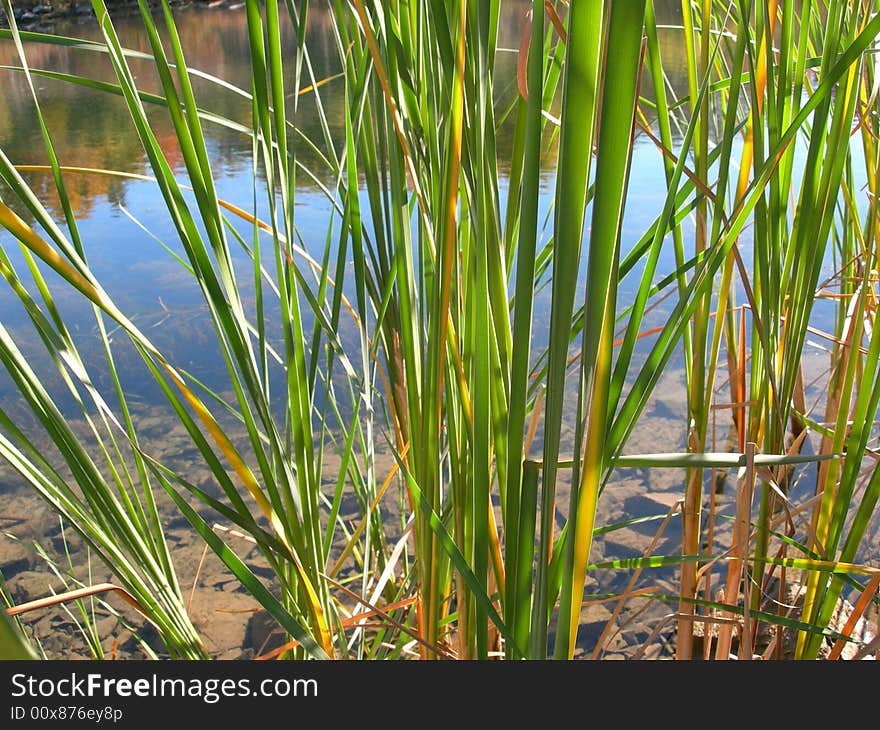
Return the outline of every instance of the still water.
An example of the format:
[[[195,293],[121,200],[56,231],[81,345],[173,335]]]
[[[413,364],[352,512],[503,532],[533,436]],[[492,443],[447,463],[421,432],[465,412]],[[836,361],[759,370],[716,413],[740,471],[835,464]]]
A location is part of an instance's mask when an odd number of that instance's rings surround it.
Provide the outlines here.
[[[223,365],[211,350],[210,338],[200,334],[208,323],[192,279],[158,242],[179,253],[175,232],[155,183],[89,173],[71,173],[64,177],[92,269],[122,310],[134,318],[175,362],[192,369],[210,385],[219,385],[224,378]],[[62,165],[149,175],[148,164],[121,97],[54,79],[36,77],[41,108]],[[180,9],[175,15],[189,66],[213,75],[242,90],[251,87],[244,9]],[[0,109],[0,147],[16,165],[45,165],[47,157],[24,75],[0,68],[0,81],[5,103]],[[251,139],[222,125],[204,124],[219,197],[245,209],[252,209],[254,184]],[[305,247],[318,256],[324,245],[333,207],[325,191],[336,185],[328,170],[305,145],[299,145],[298,156],[312,174],[298,174],[296,225]],[[638,136],[624,236],[624,247],[636,241],[662,206],[665,189],[661,156],[649,139]],[[29,42],[25,47],[30,67],[110,82],[116,79],[105,54]],[[500,31],[496,81],[498,109],[505,107],[515,97],[516,52],[528,2],[507,0]],[[309,11],[308,41],[315,79],[327,79],[340,71],[327,11],[316,3]],[[249,100],[219,85],[196,77],[193,84],[201,108],[248,126],[251,112]],[[146,106],[169,165],[183,178],[185,174],[173,130],[162,107]],[[331,81],[321,87],[321,101],[333,139],[344,139],[342,81]],[[60,221],[63,214],[49,174],[24,170],[22,175],[50,212]],[[123,45],[135,51],[150,51],[139,17],[119,15],[114,21]],[[660,32],[672,87],[684,91],[684,66],[675,62],[681,48],[676,30]],[[303,133],[320,144],[322,133],[313,94],[302,97],[295,121]],[[94,323],[88,308],[61,287],[57,293],[66,318],[90,328]],[[547,145],[542,159],[543,213],[547,213],[554,183],[556,142]],[[150,399],[157,397],[143,373],[135,352],[120,354],[131,359],[127,389]],[[91,21],[59,22],[53,32],[85,39],[100,39],[100,32]],[[26,322],[24,313],[5,287],[0,296],[4,322],[12,329]],[[159,91],[151,62],[132,58],[131,66],[143,91]],[[512,124],[503,125],[497,139],[498,166],[503,178],[512,143]],[[546,288],[535,312],[535,346],[540,348],[550,314]],[[19,64],[12,43],[1,43],[0,67]],[[670,25],[676,22],[679,4],[671,1],[659,9]],[[620,298],[624,301],[638,270],[624,282]],[[289,49],[296,42],[289,28],[283,41]],[[239,262],[247,279],[247,259],[242,252]],[[246,223],[238,226],[247,241],[251,234]],[[662,306],[653,315],[659,323],[665,310]],[[81,344],[87,354],[92,345],[86,337]],[[549,226],[542,233],[542,244],[549,238]],[[501,179],[501,196],[506,195],[506,182]],[[6,381],[0,375],[0,399]],[[669,272],[671,259],[660,270]]]

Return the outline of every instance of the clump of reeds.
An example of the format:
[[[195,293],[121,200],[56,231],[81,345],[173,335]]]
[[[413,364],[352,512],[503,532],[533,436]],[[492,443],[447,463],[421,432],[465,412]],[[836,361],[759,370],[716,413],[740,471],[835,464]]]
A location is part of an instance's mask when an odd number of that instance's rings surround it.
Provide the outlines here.
[[[142,92],[102,0],[93,1],[104,41],[79,46],[78,53],[106,52],[117,76],[114,84],[54,73],[55,77],[122,95],[178,238],[182,263],[202,292],[228,379],[227,396],[206,387],[159,350],[106,293],[93,273],[64,189],[69,174],[43,125],[51,177],[66,215],[56,223],[10,161],[0,154],[0,174],[37,224],[31,226],[0,203],[0,222],[22,248],[39,295],[33,298],[2,248],[0,266],[91,429],[90,449],[76,435],[0,324],[0,357],[58,454],[57,463],[1,412],[0,454],[77,529],[153,618],[172,656],[204,656],[186,614],[153,494],[159,488],[291,637],[284,655],[351,658],[572,658],[576,649],[586,578],[590,570],[680,567],[680,594],[664,597],[675,608],[677,656],[691,658],[695,623],[721,621],[714,655],[727,659],[736,622],[741,656],[751,657],[756,622],[798,630],[797,657],[815,657],[843,588],[878,570],[857,561],[880,488],[871,445],[880,389],[875,313],[877,128],[875,67],[869,55],[880,26],[874,2],[682,2],[687,91],[679,99],[667,85],[653,1],[532,2],[523,18],[516,83],[498,78],[500,2],[412,0],[329,2],[341,77],[325,85],[313,74],[306,34],[310,3],[246,2],[251,88],[230,90],[253,104],[248,126],[201,109],[168,3],[156,18],[139,2],[160,94]],[[683,469],[680,551],[591,566],[592,543],[599,504],[605,484],[621,466]],[[114,363],[110,323],[131,341],[223,494],[213,497],[144,451]],[[684,357],[687,395],[686,454],[628,454],[625,447],[666,367],[678,354]],[[630,246],[622,234],[635,136],[650,133],[666,167],[662,211]],[[223,123],[249,136],[253,145],[253,208],[218,198],[204,127]],[[45,266],[91,303],[113,393],[96,388],[42,277]],[[838,309],[822,416],[806,408],[803,357],[813,303],[833,286]],[[297,182],[311,172],[299,153],[306,147],[336,182],[324,190],[335,208],[323,251],[308,253],[297,246]],[[265,586],[193,505],[193,499],[251,537],[274,572],[274,583]],[[714,540],[716,522],[708,482],[716,469],[737,469],[735,525],[728,545]],[[803,572],[807,597],[797,618],[765,608],[768,587],[791,569]],[[146,107],[164,107],[181,151],[187,186],[167,162]],[[539,219],[542,149],[559,136],[551,223]],[[801,507],[787,499],[795,468],[819,462],[814,497]],[[548,278],[551,300],[546,349],[532,347],[535,298]],[[322,139],[310,139],[298,125],[298,106],[306,93],[316,102]],[[712,450],[711,419],[727,417],[736,437],[730,453]],[[509,174],[499,173],[496,135],[504,122],[514,126]],[[335,138],[320,97],[345,95],[343,129]],[[646,333],[646,315],[663,296],[670,313],[657,332]],[[352,527],[340,517],[342,500],[354,495],[361,521]],[[382,501],[397,482],[404,516],[395,518]],[[0,37],[20,48],[21,71],[31,80],[21,36],[14,28]],[[562,431],[573,410],[573,451],[563,453]],[[626,276],[639,278],[632,301],[617,296]],[[232,263],[239,247],[252,263],[245,277]],[[35,34],[27,41],[72,44],[74,40]],[[675,269],[662,272],[659,261],[671,246]],[[295,47],[282,44],[283,25],[294,30]],[[826,261],[834,261],[835,277],[822,281]],[[383,452],[394,456],[391,471],[380,469]],[[716,386],[726,376],[729,399]]]

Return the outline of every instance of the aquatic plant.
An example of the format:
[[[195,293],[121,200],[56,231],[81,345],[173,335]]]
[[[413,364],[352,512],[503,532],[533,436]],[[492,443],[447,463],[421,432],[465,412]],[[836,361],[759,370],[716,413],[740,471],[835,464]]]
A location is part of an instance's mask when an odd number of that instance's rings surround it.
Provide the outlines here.
[[[687,88],[680,97],[668,84],[653,1],[530,2],[513,80],[498,73],[499,0],[331,0],[328,6],[340,73],[329,80],[315,77],[306,36],[311,3],[245,3],[252,84],[245,90],[188,65],[171,8],[164,2],[156,17],[139,1],[150,54],[124,48],[103,0],[94,0],[102,42],[4,30],[0,39],[15,43],[39,112],[33,78],[41,74],[122,97],[177,236],[175,254],[201,293],[227,378],[223,390],[208,387],[158,347],[110,297],[92,271],[65,185],[71,174],[39,115],[63,220],[56,222],[11,161],[0,153],[0,171],[13,199],[0,204],[0,224],[20,243],[38,294],[32,295],[3,248],[0,267],[88,426],[87,446],[0,322],[0,357],[57,455],[1,412],[0,455],[81,534],[149,613],[172,656],[205,655],[187,616],[155,503],[164,494],[289,636],[281,656],[359,658],[573,658],[590,571],[679,569],[679,595],[646,595],[674,606],[676,656],[694,656],[694,625],[718,626],[716,645],[703,641],[705,655],[731,656],[734,624],[740,657],[752,657],[759,624],[798,632],[797,657],[815,658],[825,637],[846,641],[852,628],[829,626],[845,585],[872,599],[877,568],[859,562],[880,487],[870,446],[880,390],[875,312],[877,79],[869,55],[880,27],[875,2],[681,2]],[[598,502],[617,469],[683,469],[680,550],[590,564],[593,537],[628,525],[597,523]],[[220,492],[212,495],[145,449],[114,361],[114,337],[131,342]],[[666,369],[677,356],[684,359],[687,406],[684,453],[632,454],[626,445]],[[660,214],[625,248],[624,227],[635,135],[648,135],[663,158],[666,185]],[[217,124],[250,137],[254,172],[250,206],[218,196],[205,126]],[[99,388],[56,306],[44,269],[91,304],[111,391]],[[806,403],[804,353],[814,305],[835,286],[830,374],[823,379],[821,420]],[[116,76],[112,82],[28,67],[23,40],[107,55]],[[333,207],[322,252],[300,246],[296,185],[305,175],[322,186]],[[253,107],[249,125],[201,107],[192,79],[224,86]],[[274,579],[265,585],[209,522],[207,509],[254,540]],[[548,142],[558,140],[551,220],[541,223],[541,159]],[[164,109],[180,154],[180,173],[170,164],[147,107]],[[728,531],[716,506],[718,473],[733,468],[736,500]],[[549,284],[550,318],[545,347],[533,345],[535,300]],[[781,601],[793,573],[807,590],[802,609],[793,617]],[[800,505],[789,498],[806,465],[816,465],[814,492]],[[497,134],[512,124],[514,145],[506,175],[498,169]],[[321,138],[313,139],[297,123],[306,99],[317,108]],[[144,90],[130,64],[151,61],[159,92]],[[711,425],[722,417],[733,433],[729,449],[714,448]],[[327,94],[344,94],[343,119],[330,119],[322,100]],[[346,499],[358,505],[356,526],[340,517]],[[648,316],[663,301],[667,315],[655,329]],[[633,591],[602,597],[622,607]],[[623,281],[637,281],[631,299],[620,295]],[[233,264],[242,251],[250,264],[244,273]],[[671,246],[674,270],[659,268]],[[777,610],[766,607],[771,590],[778,591]]]

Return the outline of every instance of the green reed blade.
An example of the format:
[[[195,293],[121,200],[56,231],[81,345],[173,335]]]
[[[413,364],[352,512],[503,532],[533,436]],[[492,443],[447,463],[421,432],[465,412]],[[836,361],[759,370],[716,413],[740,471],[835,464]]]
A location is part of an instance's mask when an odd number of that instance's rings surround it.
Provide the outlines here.
[[[614,330],[617,302],[616,295],[621,233],[629,175],[635,112],[642,55],[642,33],[645,11],[645,1],[611,5],[606,46],[615,49],[614,63],[607,62],[603,71],[599,143],[587,272],[585,319],[591,325],[585,329],[581,353],[582,389],[589,393],[586,415],[585,443],[580,481],[573,480],[570,499],[569,520],[572,535],[566,555],[554,654],[556,658],[573,658],[578,631],[586,566],[591,547],[600,482],[608,458],[605,451]]]
[[[505,571],[508,577],[504,616],[508,625],[516,627],[513,634],[521,647],[526,645],[531,597],[530,588],[537,503],[525,510],[523,503],[537,486],[537,474],[532,472],[527,483],[523,474],[524,464],[523,439],[528,401],[528,382],[531,365],[531,342],[538,224],[543,95],[544,59],[540,50],[544,37],[544,12],[542,0],[535,0],[532,9],[532,22],[528,72],[529,99],[527,103],[521,196],[519,235],[517,247],[514,316],[512,336],[513,343],[507,430],[508,450],[505,525],[510,526],[505,553]]]
[[[550,562],[554,528],[556,485],[555,464],[558,458],[565,389],[565,378],[573,306],[579,266],[588,184],[592,159],[595,121],[597,117],[599,80],[603,46],[605,3],[572,3],[568,15],[568,23],[555,205],[552,293],[549,334],[545,428],[543,461],[551,466],[542,474],[541,520],[529,649],[530,657],[540,659],[547,656],[547,615],[550,602],[547,571]]]

